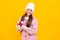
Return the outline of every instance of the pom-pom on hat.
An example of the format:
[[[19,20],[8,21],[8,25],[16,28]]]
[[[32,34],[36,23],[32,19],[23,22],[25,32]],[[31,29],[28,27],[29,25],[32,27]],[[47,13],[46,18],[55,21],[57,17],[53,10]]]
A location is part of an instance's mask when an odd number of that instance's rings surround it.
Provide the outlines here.
[[[25,9],[26,10],[30,8],[30,10],[31,8],[33,12],[34,10],[34,3],[30,2],[31,3],[28,3]]]

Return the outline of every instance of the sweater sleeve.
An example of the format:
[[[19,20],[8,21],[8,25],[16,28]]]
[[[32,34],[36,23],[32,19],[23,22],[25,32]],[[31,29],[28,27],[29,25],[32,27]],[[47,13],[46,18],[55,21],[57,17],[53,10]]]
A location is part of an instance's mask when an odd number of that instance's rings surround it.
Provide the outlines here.
[[[36,19],[35,18],[32,22],[32,24],[29,29],[27,26],[25,30],[26,31],[30,34],[35,34],[36,33],[38,28],[38,24]]]
[[[17,22],[16,26],[17,30],[20,32],[22,32],[22,30],[20,26],[18,25],[17,24],[19,24],[20,20],[21,22],[21,18],[19,18],[19,20]]]

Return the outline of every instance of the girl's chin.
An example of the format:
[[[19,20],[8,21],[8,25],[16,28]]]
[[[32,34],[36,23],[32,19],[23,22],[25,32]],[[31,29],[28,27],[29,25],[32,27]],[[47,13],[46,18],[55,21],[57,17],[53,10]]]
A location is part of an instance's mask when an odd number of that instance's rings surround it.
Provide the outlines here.
[[[31,14],[26,14],[29,16]]]

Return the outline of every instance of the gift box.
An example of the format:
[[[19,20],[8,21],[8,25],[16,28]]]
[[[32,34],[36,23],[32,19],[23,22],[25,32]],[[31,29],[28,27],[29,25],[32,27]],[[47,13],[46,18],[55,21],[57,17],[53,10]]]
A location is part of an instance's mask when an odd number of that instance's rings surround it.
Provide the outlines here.
[[[19,25],[21,28],[23,24],[23,21],[21,21],[16,25]]]

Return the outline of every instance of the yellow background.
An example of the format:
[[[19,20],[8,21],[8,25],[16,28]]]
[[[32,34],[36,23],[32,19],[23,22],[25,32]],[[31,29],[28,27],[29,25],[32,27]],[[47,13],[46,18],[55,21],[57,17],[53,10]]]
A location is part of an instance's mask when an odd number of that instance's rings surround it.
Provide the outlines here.
[[[0,40],[20,40],[21,38],[21,33],[18,32],[16,28],[16,25],[17,21],[21,15],[22,16],[25,12],[25,8],[26,4],[30,2],[34,2],[35,4],[35,10],[33,15],[37,18],[39,27],[38,26],[37,36],[38,40],[60,40],[60,1],[58,0],[0,0]]]

